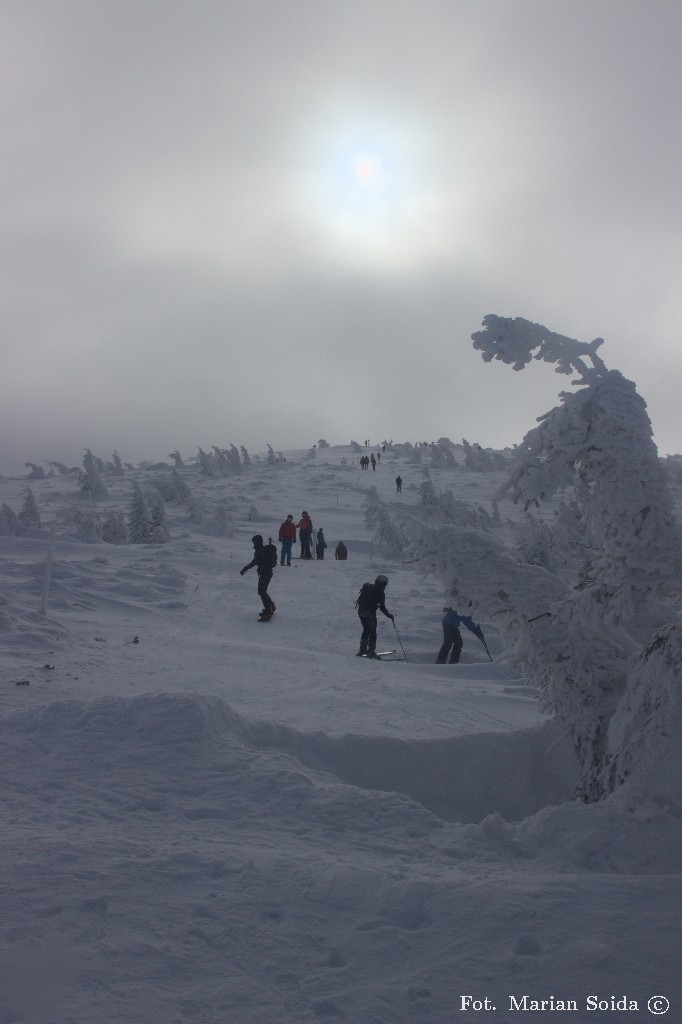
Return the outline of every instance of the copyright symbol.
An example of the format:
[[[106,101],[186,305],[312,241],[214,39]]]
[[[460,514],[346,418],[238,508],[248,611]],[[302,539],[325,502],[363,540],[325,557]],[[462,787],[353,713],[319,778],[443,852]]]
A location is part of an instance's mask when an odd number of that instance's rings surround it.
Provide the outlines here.
[[[659,1015],[665,1014],[670,1009],[670,1002],[665,996],[654,996],[649,999],[647,1005],[649,1010],[652,1014]]]

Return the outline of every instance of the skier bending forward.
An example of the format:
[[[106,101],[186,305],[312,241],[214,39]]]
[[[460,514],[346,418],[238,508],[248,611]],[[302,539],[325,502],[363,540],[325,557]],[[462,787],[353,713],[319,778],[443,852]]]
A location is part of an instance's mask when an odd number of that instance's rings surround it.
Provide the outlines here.
[[[363,627],[360,643],[360,648],[356,656],[366,656],[370,658],[377,658],[376,650],[377,634],[377,609],[381,610],[386,617],[394,621],[394,616],[387,609],[385,605],[385,592],[388,581],[387,577],[383,575],[378,575],[373,584],[367,583],[363,584],[356,605],[359,617]]]

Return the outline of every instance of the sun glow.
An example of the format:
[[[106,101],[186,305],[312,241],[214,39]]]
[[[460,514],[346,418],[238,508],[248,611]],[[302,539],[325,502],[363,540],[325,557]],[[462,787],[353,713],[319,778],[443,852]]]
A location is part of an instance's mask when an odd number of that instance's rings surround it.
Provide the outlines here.
[[[309,165],[309,173],[298,182],[301,208],[316,229],[316,235],[329,257],[379,270],[404,269],[423,263],[442,251],[444,222],[431,161],[431,151],[420,128],[382,117],[373,126],[368,120],[346,131],[341,129],[336,133],[321,131],[317,139],[317,151]]]

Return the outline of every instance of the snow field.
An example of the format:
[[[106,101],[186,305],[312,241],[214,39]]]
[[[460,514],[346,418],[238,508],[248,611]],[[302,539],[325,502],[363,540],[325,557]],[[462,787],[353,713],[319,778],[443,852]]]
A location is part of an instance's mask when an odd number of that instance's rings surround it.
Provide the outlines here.
[[[673,807],[628,804],[626,793],[591,807],[572,802],[576,762],[562,730],[539,714],[534,696],[505,664],[492,623],[483,623],[495,663],[469,633],[459,666],[435,666],[443,595],[433,580],[375,550],[364,524],[362,488],[372,484],[392,502],[397,471],[404,479],[401,503],[414,503],[422,469],[402,459],[385,459],[374,474],[340,462],[350,451],[333,449],[309,460],[294,452],[281,467],[257,466],[235,478],[203,478],[191,467],[183,474],[209,514],[218,497],[226,499],[235,535],[212,537],[179,506],[168,507],[172,542],[150,546],[83,544],[69,538],[65,511],[74,498],[71,482],[60,477],[32,483],[45,528],[22,538],[0,537],[3,665],[0,753],[3,802],[0,1024],[167,1024],[307,1024],[327,1019],[372,1024],[481,1020],[459,1010],[460,993],[488,995],[496,1001],[495,1024],[508,1022],[508,992],[581,999],[589,994],[667,995],[679,1008],[682,993],[677,971],[680,821]],[[251,557],[251,533],[273,534],[289,511],[297,518],[305,507],[330,544],[325,559],[276,569],[270,590],[279,610],[270,624],[259,624],[255,571],[238,576]],[[390,577],[387,599],[410,662],[373,664],[354,657],[360,630],[353,604],[361,583],[382,571]],[[434,471],[435,485],[484,504],[495,485],[495,474]],[[58,525],[47,617],[38,614],[47,528]],[[132,488],[128,476],[107,483],[112,508],[126,510]],[[1,498],[16,508],[27,482],[0,479]],[[379,645],[396,646],[392,624],[380,616]],[[347,563],[332,559],[338,538],[350,548]],[[571,1021],[593,1021],[594,1013],[573,1013]]]

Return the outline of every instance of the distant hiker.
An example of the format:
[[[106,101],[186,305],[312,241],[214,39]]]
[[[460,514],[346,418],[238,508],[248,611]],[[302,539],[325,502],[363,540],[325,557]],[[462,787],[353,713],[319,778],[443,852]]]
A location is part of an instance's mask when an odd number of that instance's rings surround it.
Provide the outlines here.
[[[436,664],[444,664],[449,660],[449,664],[458,663],[463,646],[463,642],[459,627],[462,622],[470,631],[480,639],[484,639],[480,625],[476,624],[470,616],[461,616],[450,606],[443,607],[442,625],[444,639],[436,660]]]
[[[348,556],[347,549],[343,541],[339,541],[335,550],[335,560],[347,560]]]
[[[301,520],[296,525],[299,530],[299,536],[301,547],[300,559],[312,559],[312,549],[311,549],[313,529],[313,523],[307,512],[303,510]]]
[[[294,516],[290,513],[280,527],[278,537],[281,544],[280,564],[284,567],[285,563],[289,566],[291,565],[291,559],[292,545],[296,540],[296,527],[293,521]]]
[[[398,475],[395,480],[397,493],[401,493],[402,485],[402,479],[400,475]]]
[[[258,585],[257,592],[263,602],[263,609],[259,617],[261,621],[270,621],[276,609],[276,605],[268,593],[268,587],[272,577],[274,568],[277,563],[277,549],[271,540],[266,546],[261,535],[253,535],[252,540],[254,551],[254,559],[240,570],[242,577],[250,568],[257,567]]]
[[[322,528],[317,530],[316,541],[316,556],[318,560],[324,559],[324,552],[327,547]]]
[[[375,471],[376,469],[376,459],[374,453],[371,454],[371,458],[372,470]]]
[[[359,618],[363,627],[361,637],[359,650],[356,656],[366,656],[370,658],[377,658],[376,652],[377,632],[377,610],[381,610],[384,615],[394,621],[394,616],[387,609],[385,605],[385,592],[388,581],[387,577],[383,575],[378,575],[373,583],[365,583],[362,587],[356,603]]]

